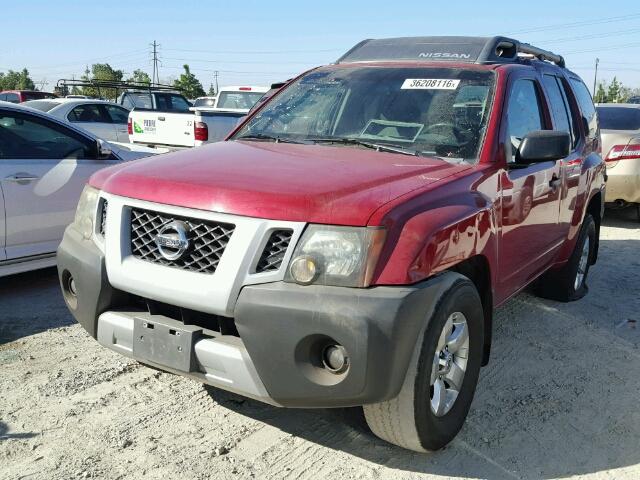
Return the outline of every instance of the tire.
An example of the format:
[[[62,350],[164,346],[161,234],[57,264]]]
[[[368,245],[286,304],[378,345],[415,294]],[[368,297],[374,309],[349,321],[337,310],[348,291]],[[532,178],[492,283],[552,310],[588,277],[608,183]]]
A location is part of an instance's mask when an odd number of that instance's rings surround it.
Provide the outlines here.
[[[466,418],[474,395],[482,360],[484,319],[480,297],[473,284],[467,279],[461,276],[440,299],[434,313],[415,348],[400,393],[393,399],[363,407],[367,423],[374,434],[395,445],[418,452],[438,450],[448,444],[460,430]],[[466,321],[468,336],[466,368],[457,396],[448,410],[441,408],[439,414],[434,413],[432,394],[436,392],[432,382],[433,367],[446,368],[435,361],[436,350],[442,343],[441,335],[445,326],[454,314],[459,323],[462,315]],[[464,359],[462,353],[454,353],[452,364],[459,365]],[[450,338],[454,338],[457,329],[456,325]],[[461,348],[456,349],[451,352],[462,352]],[[436,378],[437,382],[447,381]]]
[[[565,265],[559,269],[550,270],[541,276],[536,282],[534,290],[537,295],[544,298],[565,302],[575,301],[583,297],[588,292],[587,279],[590,267],[593,262],[596,242],[596,228],[594,218],[588,213],[584,220],[577,240],[571,256]]]

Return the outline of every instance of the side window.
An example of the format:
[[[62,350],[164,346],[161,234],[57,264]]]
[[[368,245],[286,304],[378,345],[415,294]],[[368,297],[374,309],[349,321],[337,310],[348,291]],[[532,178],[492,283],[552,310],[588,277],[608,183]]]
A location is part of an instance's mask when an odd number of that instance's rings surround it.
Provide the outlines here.
[[[598,126],[597,119],[597,113],[590,94],[587,88],[582,81],[576,78],[571,78],[571,84],[575,93],[581,112],[588,124],[589,128],[588,135],[590,139],[596,138]]]
[[[567,111],[569,115],[569,119],[571,124],[573,141],[573,147],[576,147],[579,142],[581,135],[579,124],[580,115],[575,106],[570,103],[569,96],[571,95],[569,86],[566,80],[559,78],[555,78],[560,86],[561,90]]]
[[[530,132],[544,129],[544,124],[540,106],[539,94],[534,81],[522,79],[523,80],[517,80],[513,86],[509,99],[509,104],[507,112],[508,132],[512,147],[511,156],[506,159],[510,162],[515,161],[515,155],[522,139]]]
[[[570,112],[564,96],[556,76],[550,75],[543,75],[543,83],[550,102],[550,106],[554,122],[555,130],[567,132],[572,136],[572,128],[570,116]]]
[[[13,103],[20,103],[19,97],[17,93],[6,93],[6,101]]]
[[[6,94],[0,94],[0,101],[6,101]]]
[[[97,123],[110,123],[110,119],[105,119],[99,105],[93,104],[88,104],[86,105],[79,105],[70,112],[67,117],[70,122]]]
[[[121,107],[116,106],[112,105],[104,105],[104,109],[105,108],[110,118],[112,123],[117,124],[128,124],[128,119],[129,111]]]
[[[20,113],[0,110],[0,163],[2,158],[23,159],[95,159],[96,150],[95,145],[89,140],[61,126],[37,117]]]
[[[125,94],[123,97],[121,102],[124,107],[126,108],[133,109],[134,107],[133,103],[130,97],[130,96]]]

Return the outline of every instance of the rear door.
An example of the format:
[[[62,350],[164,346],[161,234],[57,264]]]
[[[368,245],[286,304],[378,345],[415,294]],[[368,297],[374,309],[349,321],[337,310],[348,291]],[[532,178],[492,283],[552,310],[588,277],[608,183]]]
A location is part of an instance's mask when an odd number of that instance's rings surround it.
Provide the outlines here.
[[[92,133],[103,140],[112,141],[117,141],[117,133],[115,127],[106,111],[101,104],[89,104],[76,105],[68,114],[67,118],[71,123]]]
[[[6,221],[6,242],[5,247],[7,260],[55,252],[66,227],[73,219],[76,206],[81,192],[89,177],[97,170],[117,162],[117,160],[100,160],[96,158],[97,148],[93,140],[59,124],[28,113],[0,109],[0,178],[4,197]]]
[[[110,119],[113,126],[116,132],[117,141],[120,142],[128,143],[129,139],[127,126],[128,120],[129,110],[117,105],[111,105],[105,104],[101,107],[105,109],[107,115]]]
[[[501,176],[502,196],[500,248],[500,279],[503,291],[510,294],[529,282],[550,264],[563,242],[562,230],[559,226],[559,219],[561,184],[561,161],[540,163],[527,166],[515,165],[515,157],[518,146],[526,134],[536,130],[542,130],[551,128],[549,115],[540,85],[534,71],[520,74],[510,79],[506,120],[507,127],[506,132],[505,145],[511,146],[511,152],[507,151],[507,168]]]

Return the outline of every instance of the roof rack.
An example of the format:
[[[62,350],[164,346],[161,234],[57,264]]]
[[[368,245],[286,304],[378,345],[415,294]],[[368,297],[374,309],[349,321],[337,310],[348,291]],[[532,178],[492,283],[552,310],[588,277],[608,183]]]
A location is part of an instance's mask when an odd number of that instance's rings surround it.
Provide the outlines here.
[[[113,95],[117,98],[120,91],[164,91],[181,92],[180,88],[175,86],[159,84],[151,84],[143,82],[106,80],[94,79],[87,80],[67,79],[61,79],[56,83],[55,92],[65,96],[69,94],[70,88],[79,87],[93,88],[98,91],[98,96],[102,97],[102,91],[106,91]]]
[[[359,43],[338,59],[336,63],[347,63],[371,61],[415,60],[422,61],[454,61],[480,64],[513,63],[520,61],[519,54],[532,55],[541,60],[553,63],[561,67],[565,67],[565,61],[563,57],[546,50],[504,36],[485,37],[436,36],[432,37],[404,37],[385,39],[368,39]]]

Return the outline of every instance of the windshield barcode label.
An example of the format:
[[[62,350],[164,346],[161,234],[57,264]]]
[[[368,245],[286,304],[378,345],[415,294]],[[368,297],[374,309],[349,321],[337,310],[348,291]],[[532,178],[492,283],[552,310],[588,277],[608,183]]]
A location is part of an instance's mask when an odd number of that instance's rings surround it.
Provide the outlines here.
[[[400,89],[423,89],[446,90],[456,90],[461,80],[451,79],[406,79],[402,85]]]

